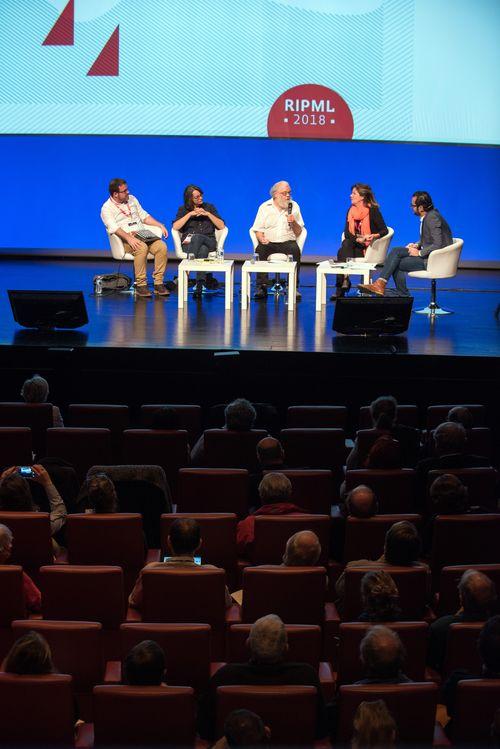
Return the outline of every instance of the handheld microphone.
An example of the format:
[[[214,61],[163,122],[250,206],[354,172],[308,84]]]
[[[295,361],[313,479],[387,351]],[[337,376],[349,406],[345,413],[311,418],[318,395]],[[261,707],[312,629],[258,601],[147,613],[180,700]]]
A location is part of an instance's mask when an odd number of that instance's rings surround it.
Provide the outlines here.
[[[293,206],[292,201],[289,201],[288,205],[287,210],[288,215],[291,215]]]

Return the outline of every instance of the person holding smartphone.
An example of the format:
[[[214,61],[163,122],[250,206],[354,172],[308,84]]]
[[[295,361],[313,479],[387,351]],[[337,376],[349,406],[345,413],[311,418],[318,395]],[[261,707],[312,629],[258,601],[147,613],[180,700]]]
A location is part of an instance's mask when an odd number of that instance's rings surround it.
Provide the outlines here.
[[[352,186],[350,196],[351,206],[347,213],[342,244],[337,254],[337,262],[345,262],[351,259],[364,257],[367,248],[375,240],[386,235],[388,230],[371,187],[363,183],[356,183]],[[336,293],[331,298],[331,302],[340,296],[344,296],[349,290],[351,286],[349,276],[338,274],[336,278]]]
[[[41,465],[36,464],[32,466],[13,466],[4,470],[0,477],[0,509],[6,511],[12,511],[27,512],[38,511],[38,507],[34,504],[29,484],[29,480],[39,483],[44,489],[50,504],[50,516],[51,532],[53,537],[61,529],[65,522],[67,515],[66,506],[45,468]]]

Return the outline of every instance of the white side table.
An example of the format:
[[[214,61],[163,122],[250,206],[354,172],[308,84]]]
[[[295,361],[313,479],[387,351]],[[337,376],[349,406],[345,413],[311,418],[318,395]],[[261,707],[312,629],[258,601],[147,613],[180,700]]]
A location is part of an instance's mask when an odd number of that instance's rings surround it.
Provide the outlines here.
[[[183,259],[178,266],[178,308],[183,308],[186,301],[187,301],[189,273],[199,271],[224,273],[225,277],[225,309],[230,309],[232,305],[234,282],[234,260],[223,260]]]
[[[328,275],[348,275],[346,276],[357,275],[362,276],[364,285],[370,283],[370,274],[376,267],[376,263],[369,263],[352,261],[349,263],[335,263],[332,266],[328,260],[320,262],[317,266],[316,277],[316,311],[321,311],[322,305],[326,304],[326,281]]]
[[[292,311],[295,307],[297,280],[297,263],[294,261],[278,261],[280,262],[259,261],[253,262],[249,261],[245,261],[242,267],[241,290],[241,309],[247,309],[250,296],[251,283],[250,274],[255,273],[276,273],[288,275],[288,309]]]

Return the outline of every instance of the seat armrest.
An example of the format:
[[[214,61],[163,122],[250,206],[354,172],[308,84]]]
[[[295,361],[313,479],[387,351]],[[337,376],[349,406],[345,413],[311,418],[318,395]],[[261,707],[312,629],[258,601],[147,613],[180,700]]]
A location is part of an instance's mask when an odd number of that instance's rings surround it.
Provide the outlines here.
[[[109,684],[121,684],[121,662],[117,660],[106,661],[104,676],[104,683]]]
[[[92,723],[84,723],[76,729],[75,736],[75,741],[74,745],[75,749],[92,749],[94,745],[94,727]]]
[[[330,702],[334,699],[335,691],[335,677],[330,663],[326,661],[321,661],[319,665],[318,673],[321,686],[325,701]]]
[[[141,613],[138,610],[131,607],[128,607],[125,621],[128,622],[140,622],[142,621],[142,617]]]
[[[226,626],[230,626],[233,624],[241,623],[241,607],[237,604],[233,604],[232,606],[226,609],[226,614],[225,618]]]
[[[156,562],[160,561],[160,556],[161,550],[159,549],[148,549],[147,551],[145,564],[148,564],[152,562]]]

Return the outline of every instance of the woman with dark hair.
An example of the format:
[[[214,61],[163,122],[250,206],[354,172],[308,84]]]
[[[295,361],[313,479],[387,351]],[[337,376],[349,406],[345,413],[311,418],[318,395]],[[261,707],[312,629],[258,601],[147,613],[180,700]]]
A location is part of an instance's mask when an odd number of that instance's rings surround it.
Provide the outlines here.
[[[215,229],[223,229],[225,225],[223,220],[219,215],[215,206],[203,201],[203,191],[199,186],[191,184],[184,189],[184,204],[178,208],[176,217],[172,223],[172,229],[181,232],[181,238],[183,249],[187,254],[191,254],[198,258],[207,258],[210,252],[214,252],[217,248],[217,243],[215,235]],[[218,285],[211,273],[197,273],[197,279],[193,297],[201,298],[203,287],[212,289],[216,289]]]
[[[4,661],[2,670],[7,673],[22,675],[37,675],[55,673],[56,670],[52,661],[52,655],[49,645],[44,637],[35,631],[30,631],[18,639],[11,648]]]
[[[337,262],[344,262],[349,258],[363,258],[367,248],[374,240],[387,235],[388,230],[371,187],[363,183],[356,183],[352,186],[350,195],[351,205],[347,213],[342,244],[337,254]],[[338,274],[336,282],[337,288],[337,294],[331,297],[332,301],[348,292],[351,286],[349,277]]]
[[[361,581],[361,595],[363,606],[363,613],[358,617],[358,621],[367,622],[387,622],[400,620],[401,610],[399,606],[399,591],[393,579],[388,573],[383,570],[373,570],[365,574]]]
[[[11,512],[36,512],[40,509],[34,502],[29,483],[27,479],[20,475],[18,466],[11,466],[0,474],[0,510]],[[33,464],[31,468],[32,474],[29,479],[39,484],[44,490],[50,506],[50,512],[49,516],[51,528],[51,532],[53,536],[64,526],[67,515],[67,509],[64,502],[45,468],[39,464]]]
[[[101,514],[114,513],[118,512],[118,499],[115,487],[113,481],[104,473],[95,473],[86,479],[86,488],[89,508],[96,514]]]

